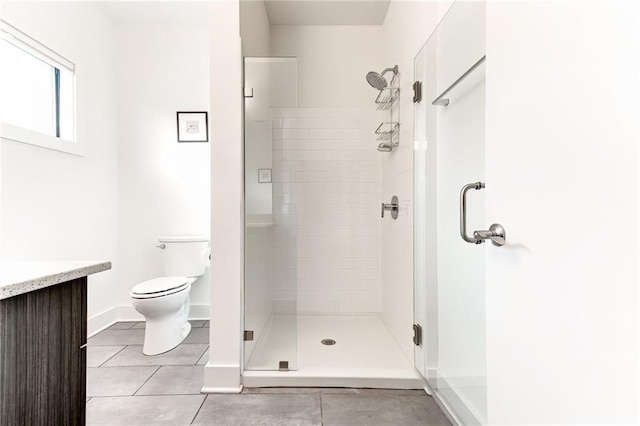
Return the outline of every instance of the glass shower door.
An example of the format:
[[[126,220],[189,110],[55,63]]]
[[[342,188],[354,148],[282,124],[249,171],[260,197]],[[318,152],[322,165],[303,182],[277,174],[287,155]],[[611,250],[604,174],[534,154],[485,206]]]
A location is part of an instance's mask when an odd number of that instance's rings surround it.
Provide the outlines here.
[[[244,139],[245,233],[245,278],[244,306],[245,342],[244,352],[245,370],[297,370],[297,296],[296,273],[296,242],[297,226],[292,189],[288,177],[291,172],[287,168],[289,163],[283,156],[282,121],[294,114],[297,106],[297,62],[295,58],[244,58],[244,115],[245,135]]]
[[[414,156],[416,225],[415,260],[416,321],[425,324],[422,348],[416,348],[417,368],[422,372],[430,387],[461,424],[485,424],[487,416],[485,302],[485,244],[476,245],[465,241],[461,235],[461,189],[469,183],[485,182],[484,105],[484,38],[485,16],[483,3],[456,2],[417,56],[414,63],[416,80],[422,81],[423,98],[420,105],[415,108],[415,145]],[[467,234],[486,229],[484,193],[486,189],[468,191],[466,197],[466,220]]]

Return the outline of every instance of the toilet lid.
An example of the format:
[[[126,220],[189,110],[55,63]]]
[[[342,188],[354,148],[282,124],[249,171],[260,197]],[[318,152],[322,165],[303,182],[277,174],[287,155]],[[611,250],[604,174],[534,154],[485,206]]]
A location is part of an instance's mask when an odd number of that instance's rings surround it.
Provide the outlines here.
[[[131,293],[135,294],[144,295],[159,293],[177,289],[186,286],[188,282],[188,277],[161,277],[142,282],[133,287]]]

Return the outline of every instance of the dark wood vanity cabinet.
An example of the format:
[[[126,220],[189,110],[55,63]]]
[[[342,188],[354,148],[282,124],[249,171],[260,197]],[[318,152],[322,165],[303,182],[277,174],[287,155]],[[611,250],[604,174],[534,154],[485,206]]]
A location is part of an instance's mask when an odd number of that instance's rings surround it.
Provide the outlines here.
[[[14,426],[19,425],[85,425],[86,385],[87,297],[87,276],[0,300],[0,425]]]

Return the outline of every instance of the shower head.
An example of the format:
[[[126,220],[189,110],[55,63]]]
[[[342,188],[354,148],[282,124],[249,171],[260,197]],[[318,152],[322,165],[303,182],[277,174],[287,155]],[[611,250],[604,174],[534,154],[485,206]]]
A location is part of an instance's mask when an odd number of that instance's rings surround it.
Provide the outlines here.
[[[394,76],[398,74],[398,67],[397,65],[392,68],[388,68],[380,73],[375,72],[371,71],[366,75],[366,79],[369,84],[374,88],[378,90],[384,90],[388,85],[388,81],[384,78],[384,74],[393,70]]]
[[[388,84],[386,80],[382,75],[372,71],[368,73],[367,74],[366,78],[368,83],[374,88],[379,89],[377,90],[382,90],[386,88]]]

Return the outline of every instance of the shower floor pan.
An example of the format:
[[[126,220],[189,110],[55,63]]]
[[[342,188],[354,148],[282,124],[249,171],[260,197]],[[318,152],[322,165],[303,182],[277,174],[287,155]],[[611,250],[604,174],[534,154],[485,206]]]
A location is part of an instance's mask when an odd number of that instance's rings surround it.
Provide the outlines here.
[[[296,317],[273,315],[243,374],[243,385],[247,387],[343,387],[405,389],[424,389],[425,384],[379,315],[371,314],[361,315],[300,315]],[[282,348],[295,340],[291,338],[291,332],[296,333],[297,343],[296,347],[297,359],[290,363],[297,369],[288,371],[268,371],[269,367],[277,366],[283,355]],[[334,340],[336,344],[326,345],[321,342],[326,339]]]

